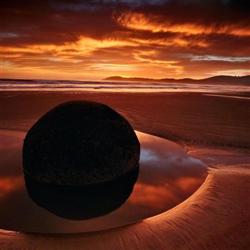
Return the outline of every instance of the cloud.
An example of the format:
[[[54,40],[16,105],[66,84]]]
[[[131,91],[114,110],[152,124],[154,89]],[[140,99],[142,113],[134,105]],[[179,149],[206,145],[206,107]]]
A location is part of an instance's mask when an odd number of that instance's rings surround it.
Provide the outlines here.
[[[136,76],[160,78],[167,77],[194,77],[198,78],[217,73],[216,67],[220,67],[220,71],[236,72],[249,67],[250,47],[250,18],[249,14],[250,6],[243,1],[223,0],[200,1],[196,0],[174,0],[162,1],[158,0],[138,1],[128,0],[114,1],[110,0],[98,1],[82,1],[78,0],[66,1],[49,0],[45,1],[35,1],[25,0],[23,1],[0,2],[0,11],[1,16],[0,23],[1,30],[0,37],[0,52],[3,76],[7,77],[52,78],[61,77],[65,79],[99,79],[112,74],[128,76]]]
[[[241,57],[225,56],[207,55],[191,55],[186,57],[192,58],[191,59],[191,61],[214,61],[231,62],[250,62],[250,57]]]
[[[127,28],[134,30],[152,31],[153,33],[162,32],[166,33],[170,32],[175,33],[195,35],[216,34],[224,34],[244,36],[250,36],[250,32],[249,27],[245,27],[240,24],[233,24],[227,25],[223,24],[219,25],[216,23],[201,24],[195,23],[189,22],[191,23],[175,23],[171,21],[164,20],[163,16],[149,16],[143,13],[139,13],[127,12],[129,13],[124,13],[117,18],[117,22],[121,25]]]

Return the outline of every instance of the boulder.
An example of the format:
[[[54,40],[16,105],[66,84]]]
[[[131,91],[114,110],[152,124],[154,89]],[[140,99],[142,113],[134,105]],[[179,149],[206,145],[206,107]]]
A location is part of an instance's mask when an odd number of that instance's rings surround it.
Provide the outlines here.
[[[83,219],[101,215],[111,211],[121,205],[128,197],[132,191],[133,187],[138,175],[139,167],[140,144],[133,129],[126,119],[118,113],[106,105],[94,102],[86,101],[74,101],[59,105],[41,117],[32,127],[28,132],[25,138],[23,146],[23,168],[27,189],[32,199],[39,205],[63,217],[73,219]]]

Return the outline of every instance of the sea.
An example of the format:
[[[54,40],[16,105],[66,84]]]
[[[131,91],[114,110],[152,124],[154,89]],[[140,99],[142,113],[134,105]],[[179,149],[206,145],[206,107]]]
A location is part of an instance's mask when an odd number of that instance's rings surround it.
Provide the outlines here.
[[[69,91],[78,92],[82,91],[99,92],[166,92],[193,92],[221,94],[234,94],[236,95],[242,93],[250,92],[250,85],[244,85],[236,84],[238,85],[216,83],[210,84],[189,83],[185,83],[143,82],[132,82],[126,81],[119,82],[111,81],[83,81],[61,80],[18,80],[0,79],[0,91]]]

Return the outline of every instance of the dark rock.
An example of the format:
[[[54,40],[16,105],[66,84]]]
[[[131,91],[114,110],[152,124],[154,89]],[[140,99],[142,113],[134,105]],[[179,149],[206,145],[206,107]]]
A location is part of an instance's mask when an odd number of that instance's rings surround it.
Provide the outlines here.
[[[140,144],[130,124],[122,116],[106,105],[87,101],[74,101],[57,106],[39,119],[28,132],[24,141],[23,150],[23,166],[27,189],[31,197],[36,203],[61,216],[74,219],[83,218],[88,218],[109,212],[118,207],[126,200],[131,193],[138,174],[139,164]],[[60,204],[60,212],[58,209]]]

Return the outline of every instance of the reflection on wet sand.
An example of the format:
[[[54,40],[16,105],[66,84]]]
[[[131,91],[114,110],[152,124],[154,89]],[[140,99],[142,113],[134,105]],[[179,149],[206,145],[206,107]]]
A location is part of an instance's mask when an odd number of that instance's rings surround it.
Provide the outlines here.
[[[0,228],[12,230],[31,232],[56,233],[69,233],[101,230],[120,226],[136,222],[147,217],[155,215],[167,210],[180,203],[193,193],[202,183],[206,176],[206,166],[199,160],[187,155],[181,147],[174,143],[154,136],[138,132],[137,135],[140,141],[142,147],[140,159],[140,171],[138,180],[130,197],[120,208],[107,215],[87,220],[74,221],[61,218],[36,205],[29,197],[26,191],[22,175],[21,154],[24,132],[8,131],[0,130],[0,139],[2,143],[0,149]]]
[[[119,177],[114,180],[102,182],[103,183],[77,186],[61,185],[50,184],[38,182],[31,178],[24,176],[26,189],[31,199],[39,206],[60,217],[73,220],[84,220],[98,217],[106,215],[119,208],[128,198],[131,194],[135,183],[138,177],[139,168],[138,169],[138,164],[136,168]]]
[[[9,195],[10,193],[15,192],[15,191],[23,186],[23,178],[21,176],[17,176],[15,177],[4,177],[0,178],[0,199],[3,199],[4,197]]]

